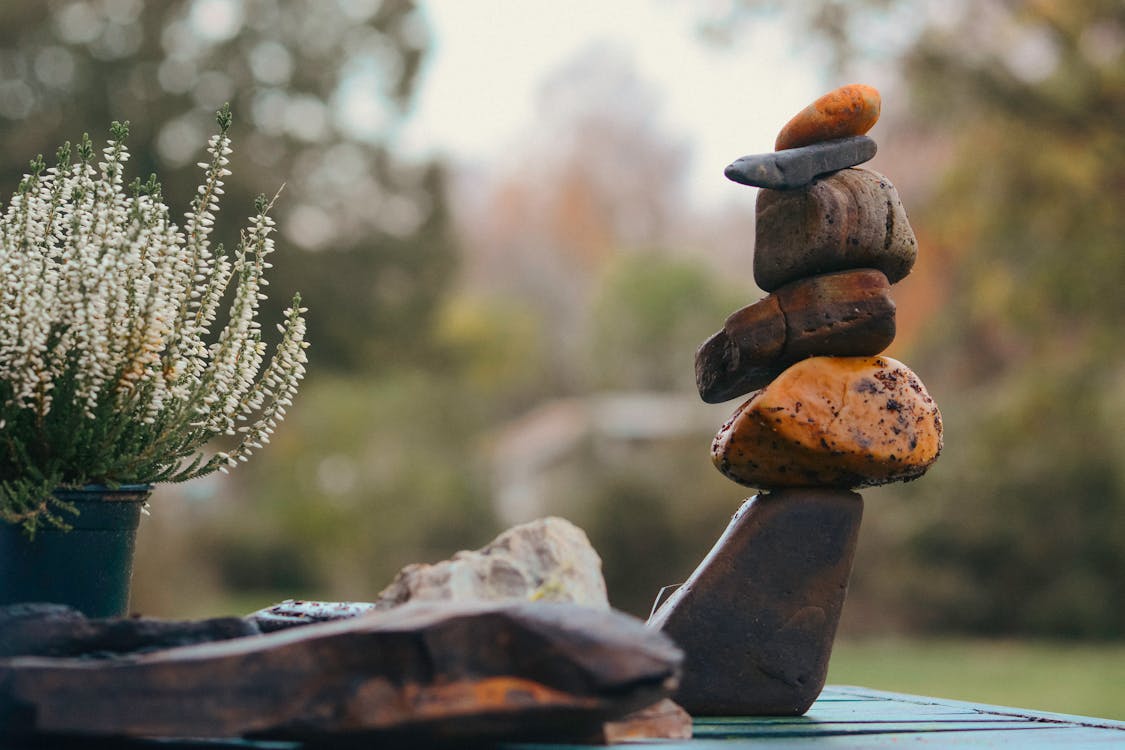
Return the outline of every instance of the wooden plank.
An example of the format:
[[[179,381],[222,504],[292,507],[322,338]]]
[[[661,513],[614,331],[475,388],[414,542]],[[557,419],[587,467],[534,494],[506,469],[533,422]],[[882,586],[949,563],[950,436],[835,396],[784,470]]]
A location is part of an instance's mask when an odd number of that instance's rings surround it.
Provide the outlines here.
[[[852,726],[879,725],[893,723],[932,723],[936,724],[963,723],[967,724],[988,723],[1022,723],[1027,720],[1000,716],[965,713],[929,716],[904,714],[894,717],[846,717],[833,720],[814,720],[801,717],[749,717],[743,720],[728,720],[720,722],[714,722],[708,719],[697,719],[694,725],[698,733],[706,731],[720,732],[741,731],[753,731],[760,727],[816,728],[822,726]]]
[[[1125,722],[1095,717],[1082,716],[987,704],[975,703],[942,698],[889,692],[860,687],[846,686],[832,686],[833,696],[853,696],[859,700],[872,701],[882,700],[892,702],[966,709],[991,714],[1022,717],[1036,721],[1048,721],[1072,723],[1082,726],[1114,729],[1125,731]]]
[[[922,721],[854,722],[811,722],[807,724],[764,724],[738,727],[695,727],[694,736],[700,739],[714,739],[776,737],[853,736],[880,734],[908,734],[961,731],[996,731],[1028,728],[1029,724],[1025,721],[985,720],[979,721]]]
[[[905,747],[948,748],[955,750],[983,750],[989,748],[997,750],[1032,750],[1065,748],[1069,750],[1103,750],[1122,746],[1120,737],[1108,736],[1098,731],[1077,727],[1065,729],[1030,728],[1000,731],[974,731],[868,734],[844,736],[750,737],[718,739],[696,739],[685,741],[628,743],[628,750],[880,750]],[[570,750],[588,746],[520,743],[502,745],[503,750]]]
[[[1073,750],[1125,747],[1125,723],[1113,721],[895,693],[844,686],[828,686],[806,717],[712,717],[697,719],[692,741],[629,744],[630,750],[649,748],[664,750],[825,750],[880,750],[884,748],[918,747],[1010,750],[1066,747]],[[567,750],[565,745],[510,745],[509,750]]]
[[[628,745],[629,750],[886,750],[905,747],[946,748],[957,750],[1059,750],[1104,750],[1122,747],[1121,738],[1083,728],[1061,729],[1042,729],[1031,728],[996,732],[982,731],[934,732],[914,734],[886,734],[820,737],[816,736],[765,738],[759,737],[716,740],[699,740],[665,743],[640,743]],[[504,745],[505,750],[566,750],[574,746],[552,745],[521,745]]]
[[[893,714],[889,713],[880,715],[841,715],[831,718],[812,719],[807,717],[747,717],[743,719],[724,719],[717,721],[712,717],[696,719],[695,726],[701,730],[725,731],[762,726],[812,726],[824,724],[863,724],[897,722],[967,722],[986,721],[990,722],[1019,721],[1023,720],[1000,716],[969,713],[929,714],[913,714],[906,711]]]

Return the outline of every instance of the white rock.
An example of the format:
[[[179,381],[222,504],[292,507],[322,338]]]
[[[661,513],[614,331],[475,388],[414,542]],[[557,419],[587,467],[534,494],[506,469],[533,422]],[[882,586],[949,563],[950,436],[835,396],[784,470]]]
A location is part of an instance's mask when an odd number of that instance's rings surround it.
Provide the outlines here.
[[[393,581],[376,599],[376,607],[381,609],[413,601],[536,600],[573,603],[598,608],[608,608],[607,592],[601,570],[601,560],[582,530],[570,522],[558,517],[548,517],[513,527],[479,550],[458,552],[451,559],[434,564],[411,564],[402,569]]]

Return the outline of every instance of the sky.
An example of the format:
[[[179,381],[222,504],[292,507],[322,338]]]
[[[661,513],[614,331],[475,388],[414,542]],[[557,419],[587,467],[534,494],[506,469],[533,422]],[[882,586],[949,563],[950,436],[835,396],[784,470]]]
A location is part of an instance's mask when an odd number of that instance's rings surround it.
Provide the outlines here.
[[[425,5],[434,46],[423,74],[416,108],[400,135],[399,147],[415,155],[437,154],[465,164],[493,162],[534,125],[536,92],[545,78],[594,44],[610,43],[630,56],[641,78],[658,92],[661,129],[691,144],[692,160],[688,183],[689,200],[702,207],[725,201],[738,188],[721,176],[724,166],[742,155],[772,150],[775,134],[789,118],[823,92],[851,81],[829,81],[808,49],[802,49],[778,19],[755,20],[732,46],[707,45],[697,29],[707,4],[670,0],[567,0],[428,0]]]

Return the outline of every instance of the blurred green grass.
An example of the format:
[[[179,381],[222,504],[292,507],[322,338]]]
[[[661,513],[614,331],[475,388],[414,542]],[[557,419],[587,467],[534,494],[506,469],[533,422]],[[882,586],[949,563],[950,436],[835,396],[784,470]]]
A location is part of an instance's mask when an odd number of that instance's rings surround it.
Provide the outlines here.
[[[1125,643],[1077,643],[1009,640],[886,638],[866,640],[841,640],[834,648],[827,681],[831,684],[856,685],[876,689],[1062,713],[1125,720]]]

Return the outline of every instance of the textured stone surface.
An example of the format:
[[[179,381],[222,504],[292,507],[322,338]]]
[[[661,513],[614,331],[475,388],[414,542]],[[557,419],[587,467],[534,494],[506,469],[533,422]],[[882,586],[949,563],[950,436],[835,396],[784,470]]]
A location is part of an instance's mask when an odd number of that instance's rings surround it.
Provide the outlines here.
[[[780,131],[775,143],[775,149],[779,151],[848,136],[863,135],[878,121],[881,108],[881,97],[875,88],[861,84],[854,84],[837,88],[819,98],[792,118]]]
[[[774,189],[790,189],[805,186],[818,176],[861,164],[873,158],[877,150],[876,142],[865,136],[854,136],[771,153],[744,156],[727,166],[724,173],[728,179],[749,186]]]
[[[262,632],[271,632],[292,627],[351,618],[361,615],[376,609],[376,604],[364,602],[330,602],[299,600],[290,599],[252,613],[246,619],[256,624]]]
[[[755,281],[763,290],[772,291],[794,280],[823,273],[859,268],[873,268],[882,271],[893,284],[909,274],[917,254],[917,243],[898,194],[891,182],[876,172],[861,167],[843,170],[813,182],[805,188],[785,191],[763,190],[758,194],[754,268]]]
[[[392,607],[410,601],[534,600],[568,602],[606,609],[608,603],[600,558],[581,529],[563,518],[549,517],[510,528],[480,550],[459,552],[449,560],[433,564],[415,564],[405,567],[377,598],[375,603],[378,608]]]
[[[917,376],[904,365],[888,357],[812,357],[790,367],[767,387],[754,393],[721,428],[712,444],[712,460],[722,473],[738,483],[757,488],[810,487],[856,488],[918,478],[937,458],[942,446],[942,423],[938,408]]]
[[[257,635],[260,631],[254,624],[235,617],[216,618],[196,621],[174,621],[143,617],[88,619],[77,610],[58,604],[22,604],[0,607],[0,658],[28,656],[109,658],[195,644]]]
[[[670,699],[665,699],[659,702],[603,726],[600,735],[590,739],[601,744],[614,744],[649,739],[691,739],[693,724],[691,715]]]
[[[419,603],[358,617],[213,644],[189,646],[122,660],[55,659],[27,657],[0,660],[0,727],[3,733],[100,737],[278,738],[328,743],[357,742],[368,748],[389,739],[424,748],[428,742],[509,738],[579,738],[597,735],[603,725],[665,698],[676,688],[682,652],[663,634],[624,614],[568,604],[480,602],[471,604]]]
[[[708,403],[720,403],[765,386],[790,365],[805,357],[819,355],[848,356],[870,356],[880,353],[893,341],[895,334],[895,305],[889,294],[890,285],[883,273],[870,269],[860,269],[810,277],[792,282],[763,299],[732,314],[726,321],[723,329],[712,336],[697,350],[695,362],[696,382],[701,398]]]
[[[712,550],[683,585],[676,590],[649,620],[649,625],[670,635],[685,651],[681,686],[672,698],[694,715],[798,715],[806,712],[823,687],[836,628],[845,597],[862,515],[862,497],[842,490],[804,489],[780,491],[752,498],[742,506]]]

